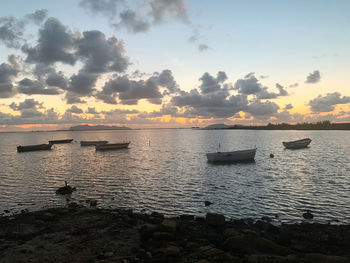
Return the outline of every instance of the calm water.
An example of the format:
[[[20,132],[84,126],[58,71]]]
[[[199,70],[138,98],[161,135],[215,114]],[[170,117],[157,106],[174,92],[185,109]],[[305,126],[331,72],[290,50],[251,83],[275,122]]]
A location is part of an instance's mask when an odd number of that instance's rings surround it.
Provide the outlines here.
[[[5,210],[17,211],[24,208],[32,210],[66,204],[66,199],[54,194],[57,188],[64,185],[66,179],[70,185],[77,187],[77,191],[73,193],[72,199],[78,203],[89,199],[97,199],[99,207],[129,207],[137,211],[141,210],[162,212],[168,215],[177,215],[186,213],[202,215],[209,211],[222,213],[231,218],[259,217],[277,214],[282,222],[293,222],[301,220],[301,214],[307,209],[311,210],[318,222],[337,221],[350,223],[350,132],[344,131],[265,131],[231,130],[132,130],[133,131],[60,132],[0,133],[0,213]],[[215,165],[207,163],[205,153],[217,150],[220,142],[222,151],[258,147],[256,162],[247,164]],[[97,153],[93,147],[80,147],[79,140],[107,140],[111,142],[126,140],[131,140],[130,149]],[[76,142],[70,144],[54,145],[52,151],[16,153],[16,145],[23,145],[45,143],[49,140],[73,138]],[[312,138],[311,148],[297,150],[284,150],[281,141],[299,139],[305,137]],[[209,207],[204,206],[204,199],[215,203]],[[270,153],[276,156],[272,159],[268,158]]]

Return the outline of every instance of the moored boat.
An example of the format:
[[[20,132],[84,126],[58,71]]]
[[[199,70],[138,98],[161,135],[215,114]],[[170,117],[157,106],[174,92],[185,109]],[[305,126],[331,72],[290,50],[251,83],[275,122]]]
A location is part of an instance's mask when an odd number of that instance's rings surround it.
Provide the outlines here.
[[[37,145],[33,145],[21,146],[17,146],[17,152],[23,152],[34,151],[47,150],[51,150],[52,144],[41,144]]]
[[[293,141],[286,142],[282,142],[282,143],[286,149],[296,149],[305,148],[310,144],[312,140],[309,138],[304,138],[304,139]]]
[[[106,144],[109,142],[107,141],[80,141],[80,145],[83,146],[94,146],[99,145]]]
[[[49,144],[59,144],[70,143],[74,140],[72,139],[64,139],[60,140],[51,140],[50,139]]]
[[[255,149],[241,150],[228,152],[224,152],[208,153],[206,155],[209,163],[210,162],[214,162],[212,163],[219,162],[239,162],[254,161],[255,156],[256,152],[256,147]]]
[[[102,151],[111,150],[115,150],[119,149],[128,148],[128,145],[131,143],[129,142],[122,142],[118,143],[110,143],[98,145],[94,146],[96,147],[96,151]]]

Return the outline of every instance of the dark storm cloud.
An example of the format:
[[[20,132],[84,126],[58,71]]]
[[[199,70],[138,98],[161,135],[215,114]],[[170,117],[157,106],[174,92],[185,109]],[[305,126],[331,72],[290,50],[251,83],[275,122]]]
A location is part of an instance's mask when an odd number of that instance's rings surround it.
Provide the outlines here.
[[[208,73],[207,72],[203,74],[201,78],[199,79],[202,83],[199,87],[199,88],[203,94],[208,93],[219,91],[221,89],[221,85],[227,78],[226,72],[220,71],[217,73],[217,77],[215,78]]]
[[[21,45],[23,41],[23,33],[25,26],[25,25],[24,21],[20,20],[17,19],[11,16],[9,17],[0,17],[0,42],[4,43],[6,47],[11,48],[20,48]]]
[[[95,30],[93,31],[86,31],[83,33],[83,37],[79,39],[76,43],[78,50],[77,55],[85,62],[84,69],[87,72],[95,73],[116,72],[124,72],[127,68],[130,63],[128,58],[125,55],[125,51],[123,42],[118,40],[114,37],[107,39],[103,33],[99,31]]]
[[[350,97],[346,96],[341,97],[341,94],[337,92],[333,92],[335,93],[328,93],[327,95],[323,96],[320,95],[314,99],[309,101],[308,105],[311,107],[312,112],[316,113],[325,112],[329,112],[333,111],[338,104],[345,104],[350,103]]]
[[[258,80],[254,75],[254,73],[249,73],[242,79],[238,79],[234,85],[234,89],[238,91],[239,93],[247,95],[256,94],[262,91],[262,89],[261,85]]]
[[[81,0],[78,5],[93,13],[101,13],[108,16],[114,16],[117,12],[117,7],[125,1],[123,0]]]
[[[279,106],[275,103],[270,101],[262,102],[259,100],[255,100],[254,102],[250,103],[247,107],[245,111],[249,113],[254,117],[267,116],[277,113]]]
[[[41,81],[33,80],[26,78],[25,78],[18,82],[18,92],[29,95],[37,94],[48,95],[56,95],[60,94],[60,93],[57,88],[49,88],[45,87],[43,83]]]
[[[40,25],[47,17],[48,13],[48,11],[44,9],[40,9],[42,10],[36,10],[34,13],[28,14],[24,17],[28,20],[36,24],[36,25]]]
[[[67,109],[66,112],[77,114],[79,114],[83,113],[83,110],[74,105],[72,105],[71,108]]]
[[[150,24],[147,20],[143,19],[137,15],[134,11],[133,11],[129,9],[124,11],[119,15],[121,20],[119,23],[112,25],[117,29],[122,27],[126,28],[129,32],[134,33],[138,33],[147,32],[150,28]]]
[[[17,104],[18,103],[14,103],[14,102],[9,105],[9,107],[15,111],[21,111],[25,109],[31,109],[42,108],[42,103],[40,103],[37,101],[33,99],[25,99],[24,101]]]
[[[54,18],[49,18],[44,24],[42,29],[39,30],[38,44],[33,47],[28,46],[30,45],[25,45],[22,47],[22,51],[27,54],[26,62],[31,63],[42,63],[46,65],[54,64],[56,62],[60,62],[72,65],[75,65],[76,59],[72,51],[74,47],[74,44],[76,37],[73,33],[69,31],[67,27],[62,24],[58,19]]]
[[[154,24],[155,23],[160,23],[165,21],[167,17],[172,17],[180,20],[184,22],[184,23],[188,23],[189,19],[188,20],[186,0],[150,0],[148,2],[150,6],[151,10],[150,14],[153,19]]]
[[[70,83],[68,89],[68,91],[75,93],[78,96],[89,96],[95,90],[94,87],[98,76],[99,75],[88,72],[81,70],[80,70],[78,74],[73,74],[70,79]]]
[[[317,70],[316,70],[312,73],[311,73],[308,75],[306,80],[305,83],[316,83],[320,81],[321,77],[320,72]]]
[[[18,61],[14,55],[10,55],[8,58],[8,63],[4,63],[0,64],[0,98],[6,98],[10,97],[15,94],[14,93],[13,79],[17,76],[20,71],[20,66]]]

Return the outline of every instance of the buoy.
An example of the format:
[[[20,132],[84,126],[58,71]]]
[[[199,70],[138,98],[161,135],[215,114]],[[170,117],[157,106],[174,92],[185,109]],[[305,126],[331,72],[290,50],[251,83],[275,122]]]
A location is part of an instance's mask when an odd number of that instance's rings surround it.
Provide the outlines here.
[[[274,158],[274,154],[270,153],[270,158]]]

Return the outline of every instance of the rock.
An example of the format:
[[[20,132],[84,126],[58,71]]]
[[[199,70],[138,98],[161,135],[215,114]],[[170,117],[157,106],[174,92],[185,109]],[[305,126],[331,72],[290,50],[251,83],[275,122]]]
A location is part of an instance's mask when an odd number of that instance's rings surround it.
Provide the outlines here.
[[[71,208],[76,208],[80,207],[77,203],[73,202],[72,202],[68,204],[68,207]]]
[[[153,235],[153,234],[156,230],[158,228],[154,225],[149,224],[145,224],[140,227],[139,230],[140,237],[142,241],[146,241],[150,239]]]
[[[210,262],[204,259],[202,259],[196,262],[197,263],[210,263]]]
[[[315,253],[311,253],[305,255],[306,262],[311,263],[320,263],[318,262],[327,263],[349,263],[350,261],[348,258],[340,256],[328,255],[319,254]]]
[[[174,238],[172,234],[165,232],[154,232],[153,234],[153,238],[155,241],[159,241],[163,242],[166,241],[170,241],[174,239],[172,238]]]
[[[246,260],[243,262],[252,263],[299,263],[300,261],[297,256],[293,255],[290,255],[285,257],[281,256],[269,255],[249,255],[251,256],[247,256],[243,259]]]
[[[211,226],[220,226],[225,224],[225,217],[223,215],[215,213],[207,213],[206,218],[206,223]]]
[[[212,257],[223,254],[225,252],[220,249],[215,248],[211,248],[207,250],[204,253],[205,256]]]
[[[230,237],[239,235],[239,233],[236,229],[230,228],[226,228],[224,231],[223,235],[224,239],[228,239],[226,238]]]
[[[170,233],[175,233],[176,231],[176,221],[174,220],[168,219],[164,219],[161,225],[161,227],[162,231]]]
[[[237,253],[242,254],[260,254],[258,253],[266,254],[270,254],[284,256],[291,254],[294,252],[287,248],[279,245],[267,239],[258,236],[252,235],[238,235],[240,236],[230,237],[224,241],[223,247],[227,250]]]
[[[312,219],[313,218],[313,214],[309,211],[307,211],[304,213],[303,214],[304,219]]]
[[[209,206],[214,203],[211,203],[213,202],[208,201],[204,201],[205,206]]]
[[[168,245],[165,250],[165,255],[171,257],[177,257],[179,256],[181,252],[179,248],[173,245]]]
[[[194,218],[194,215],[190,215],[184,214],[185,215],[180,215],[179,219],[180,218],[182,220],[194,220],[195,216]]]
[[[97,200],[91,200],[90,202],[90,206],[93,207],[97,206]]]
[[[56,190],[56,194],[64,195],[69,194],[73,194],[71,193],[77,189],[74,186],[73,188],[67,184],[67,181],[65,181],[65,185],[64,187],[60,187],[60,188]]]

